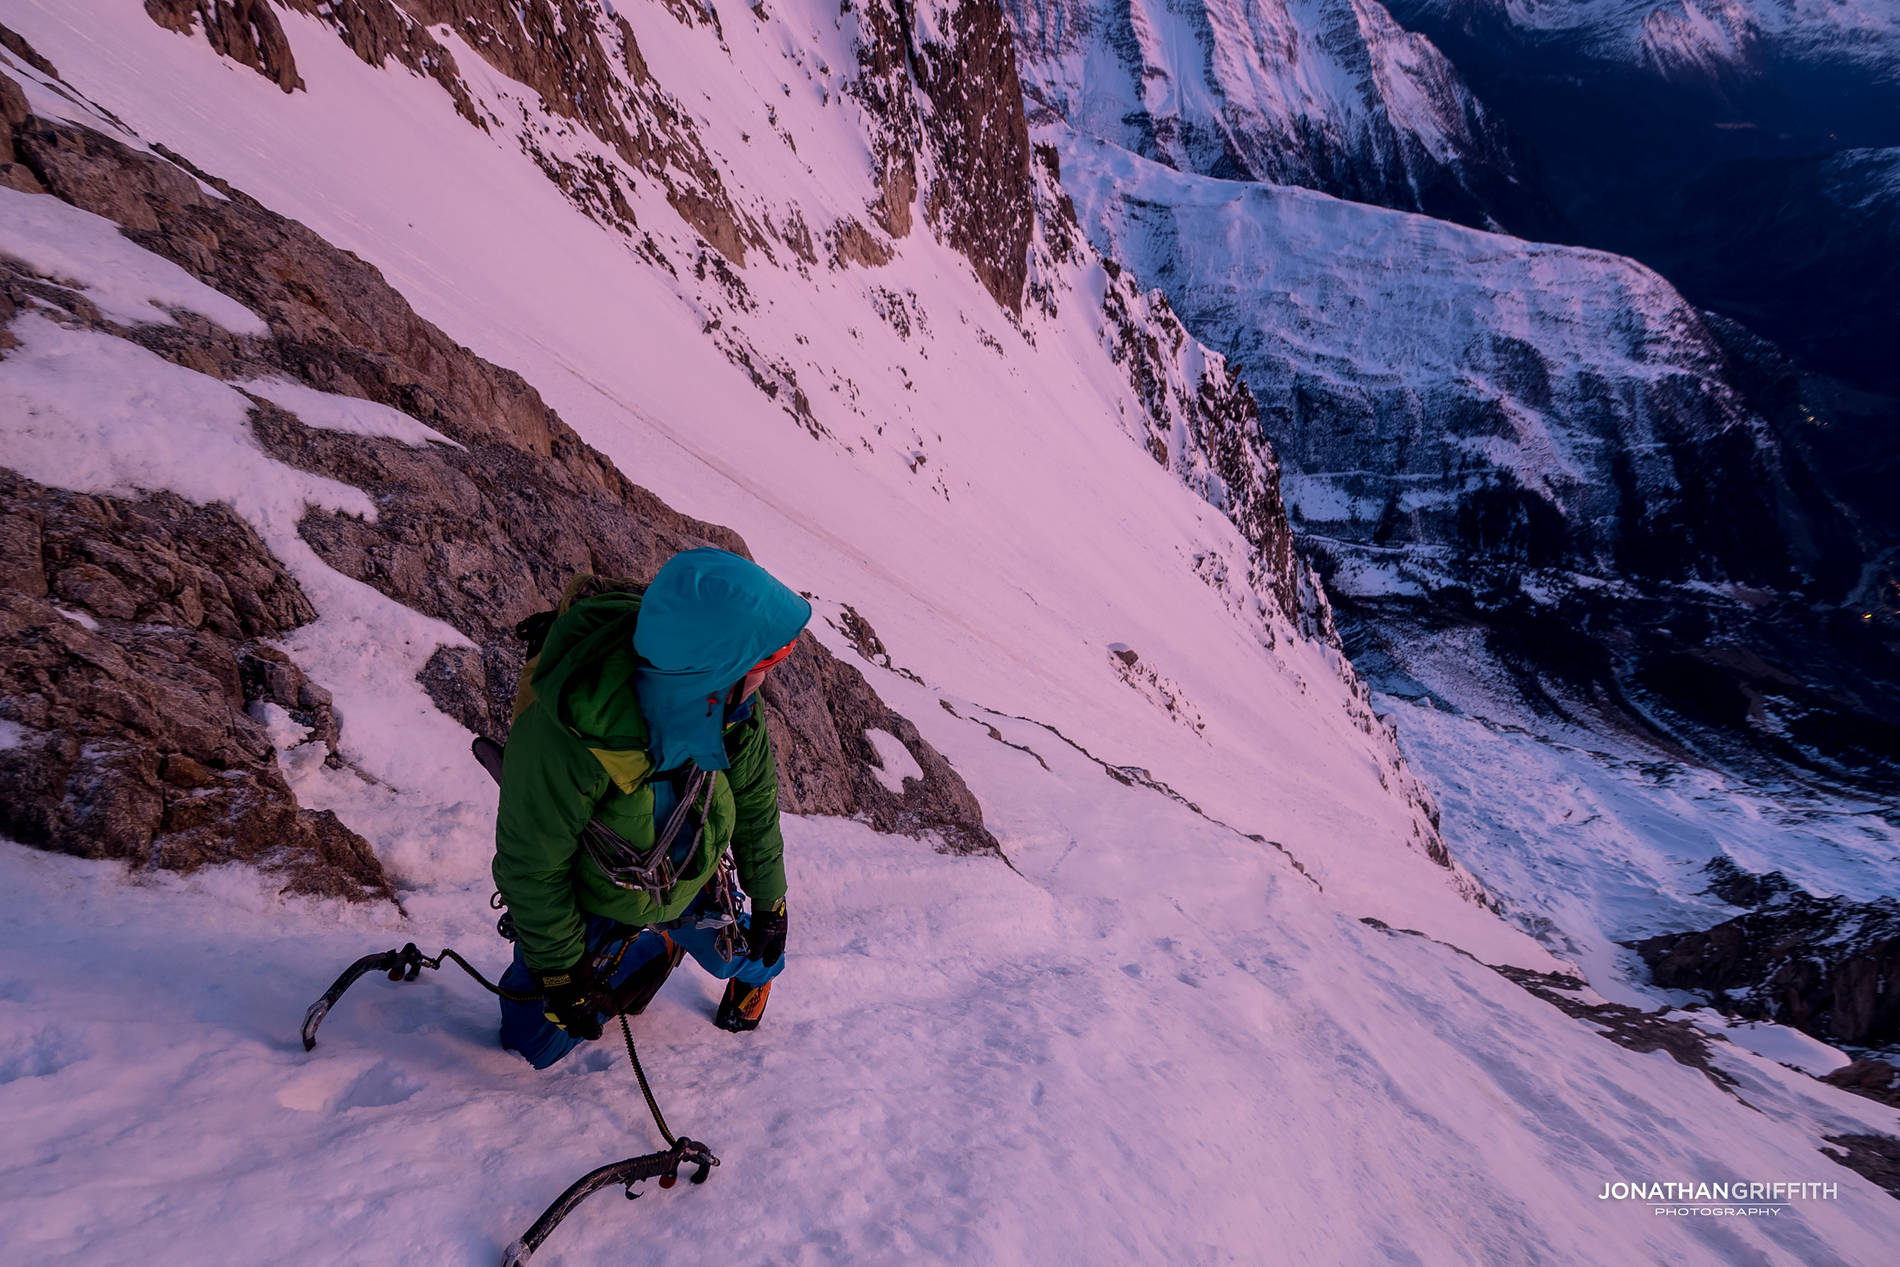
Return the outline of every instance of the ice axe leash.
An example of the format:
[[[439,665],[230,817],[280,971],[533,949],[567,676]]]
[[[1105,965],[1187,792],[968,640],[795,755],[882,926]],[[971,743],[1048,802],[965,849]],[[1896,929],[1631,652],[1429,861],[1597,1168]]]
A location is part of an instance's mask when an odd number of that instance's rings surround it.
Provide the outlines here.
[[[671,1133],[642,1066],[625,1012],[618,1016],[630,1064],[657,1129],[668,1145],[668,1149],[614,1162],[591,1171],[565,1190],[521,1237],[505,1248],[501,1267],[529,1267],[531,1256],[583,1199],[607,1187],[623,1185],[628,1199],[638,1198],[637,1184],[656,1178],[663,1189],[675,1186],[681,1166],[695,1166],[689,1182],[703,1184],[721,1160],[703,1143]],[[440,970],[445,961],[454,963],[491,994],[516,1002],[538,1002],[541,995],[507,990],[491,981],[455,950],[446,947],[433,956],[425,956],[412,941],[401,948],[363,957],[350,965],[305,1013],[300,1035],[306,1052],[314,1049],[318,1027],[338,1000],[358,979],[372,972],[383,972],[390,981],[418,981],[421,969]],[[499,747],[487,739],[477,739],[474,754],[499,782]]]
[[[656,1179],[663,1190],[675,1186],[681,1166],[690,1164],[695,1167],[689,1181],[694,1184],[704,1183],[721,1160],[705,1145],[685,1137],[674,1137],[667,1128],[639,1062],[625,1014],[619,1018],[632,1066],[660,1131],[671,1146],[666,1150],[611,1163],[588,1173],[557,1197],[520,1239],[509,1245],[503,1253],[502,1267],[530,1267],[532,1256],[567,1215],[587,1197],[610,1186],[622,1186],[629,1201],[638,1197],[637,1185],[648,1179]]]

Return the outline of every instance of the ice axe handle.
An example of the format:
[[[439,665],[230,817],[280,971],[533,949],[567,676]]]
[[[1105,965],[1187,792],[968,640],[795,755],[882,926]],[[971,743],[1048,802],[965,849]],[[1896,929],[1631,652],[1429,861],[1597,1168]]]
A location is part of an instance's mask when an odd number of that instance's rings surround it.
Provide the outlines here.
[[[346,969],[320,998],[306,1011],[301,1030],[304,1049],[308,1051],[314,1049],[318,1028],[331,1008],[348,988],[361,977],[371,971],[382,971],[400,974],[403,968],[401,951],[393,950],[363,957]]]
[[[719,1160],[704,1144],[681,1137],[670,1150],[628,1159],[601,1167],[582,1177],[557,1198],[523,1236],[505,1248],[501,1267],[529,1267],[533,1255],[564,1218],[587,1197],[607,1187],[624,1184],[629,1190],[635,1183],[657,1178],[663,1186],[671,1187],[681,1164],[691,1163],[697,1167],[690,1182],[703,1183]]]

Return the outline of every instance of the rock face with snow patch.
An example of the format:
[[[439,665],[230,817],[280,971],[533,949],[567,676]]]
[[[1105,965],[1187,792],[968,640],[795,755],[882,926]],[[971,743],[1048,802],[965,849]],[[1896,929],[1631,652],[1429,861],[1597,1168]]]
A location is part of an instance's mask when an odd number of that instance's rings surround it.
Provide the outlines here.
[[[677,514],[581,442],[519,377],[480,360],[419,318],[374,269],[202,172],[226,196],[209,198],[186,170],[74,125],[25,116],[10,135],[23,164],[54,194],[120,223],[134,240],[243,302],[270,324],[270,339],[238,339],[204,321],[121,328],[59,282],[11,266],[4,320],[25,304],[64,323],[136,340],[174,363],[226,380],[282,379],[399,409],[462,446],[425,445],[309,427],[293,412],[253,396],[252,433],[273,458],[374,492],[380,512],[374,522],[310,509],[300,531],[329,566],[470,635],[481,651],[442,649],[423,672],[431,697],[470,729],[504,736],[522,650],[509,631],[515,619],[554,602],[569,575],[581,570],[648,578],[675,550],[704,544],[745,551],[732,531]],[[299,885],[331,893],[387,892],[373,855],[331,816],[297,809],[262,728],[242,710],[272,702],[334,743],[337,724],[326,695],[261,640],[310,620],[310,605],[244,524],[216,505],[195,511],[173,496],[142,504],[66,496],[9,475],[0,529],[22,552],[4,582],[10,617],[0,718],[10,729],[6,829],[27,843],[180,866],[283,849]],[[808,635],[767,698],[787,811],[859,816],[882,828],[929,836],[958,852],[996,851],[975,799],[952,768],[853,671]],[[897,734],[925,774],[894,794],[878,780],[867,727]],[[53,600],[72,602],[82,617],[59,617]],[[199,707],[183,707],[179,692],[202,694]]]
[[[1746,1017],[1777,1021],[1833,1042],[1885,1048],[1900,1040],[1900,902],[1888,898],[1868,903],[1818,897],[1798,888],[1778,871],[1752,877],[1720,857],[1705,868],[1713,880],[1711,892],[1746,912],[1709,929],[1648,938],[1631,944],[1645,960],[1659,986],[1710,992],[1723,1009]]]
[[[1377,0],[1331,0],[1301,4],[1280,0],[1206,0],[1185,4],[1124,0],[1013,0],[1012,9],[1038,123],[1054,120],[1186,173],[1305,186],[1355,200],[1407,209],[1484,227],[1501,223],[1522,235],[1553,232],[1558,218],[1492,118],[1429,39],[1401,29]]]
[[[0,834],[33,846],[175,871],[228,861],[255,862],[284,879],[288,891],[355,898],[390,895],[389,883],[368,844],[329,812],[300,808],[279,767],[264,711],[273,706],[335,751],[336,725],[328,696],[269,642],[315,617],[307,599],[250,528],[224,505],[196,507],[167,492],[136,500],[65,493],[0,469],[0,646]],[[9,269],[3,277],[9,294],[45,293]]]

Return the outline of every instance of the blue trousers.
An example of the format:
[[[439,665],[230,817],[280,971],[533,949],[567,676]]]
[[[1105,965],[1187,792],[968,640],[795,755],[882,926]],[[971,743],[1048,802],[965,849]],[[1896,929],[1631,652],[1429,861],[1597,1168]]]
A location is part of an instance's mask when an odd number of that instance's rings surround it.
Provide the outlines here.
[[[586,962],[604,965],[602,983],[616,990],[641,969],[668,952],[667,938],[684,949],[705,971],[720,981],[736,977],[745,984],[760,985],[773,979],[786,966],[784,957],[769,967],[743,954],[729,960],[718,953],[718,928],[695,928],[689,918],[682,927],[661,933],[652,929],[633,930],[603,917],[589,917],[586,928]],[[545,1069],[565,1057],[579,1042],[545,1016],[541,1002],[524,1003],[502,998],[500,1045],[523,1056],[535,1069]],[[513,961],[501,979],[501,988],[518,993],[533,993],[537,986],[517,941]],[[739,917],[742,929],[750,919],[744,912]],[[603,1027],[613,1018],[602,1013]]]

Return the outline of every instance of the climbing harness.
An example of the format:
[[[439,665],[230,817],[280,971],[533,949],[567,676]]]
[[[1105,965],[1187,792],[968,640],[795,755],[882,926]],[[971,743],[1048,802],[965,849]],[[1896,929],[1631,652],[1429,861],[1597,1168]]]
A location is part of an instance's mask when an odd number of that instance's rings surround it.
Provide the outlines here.
[[[689,857],[694,856],[703,840],[716,782],[710,772],[692,766],[684,789],[652,845],[645,853],[595,819],[590,819],[579,836],[581,844],[598,869],[617,887],[662,895],[678,881],[672,850],[687,822],[696,820]]]
[[[684,854],[688,858],[695,856],[703,841],[717,780],[712,773],[690,764],[684,788],[653,843],[644,852],[596,818],[590,818],[580,833],[579,841],[594,864],[609,881],[620,888],[649,893],[659,899],[679,881],[674,846],[689,822],[694,824],[691,846]],[[471,743],[471,751],[499,786],[502,776],[503,747],[492,740],[481,736]]]

